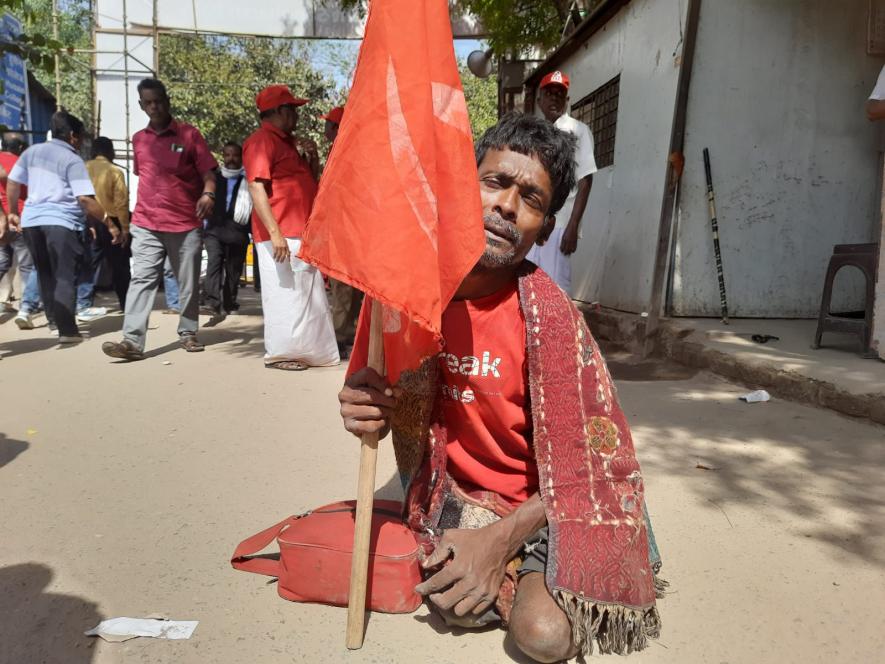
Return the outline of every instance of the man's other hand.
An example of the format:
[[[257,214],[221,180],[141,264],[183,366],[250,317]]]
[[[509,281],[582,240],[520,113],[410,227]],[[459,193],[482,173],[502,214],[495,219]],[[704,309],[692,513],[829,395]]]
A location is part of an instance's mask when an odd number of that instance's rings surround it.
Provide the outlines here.
[[[290,249],[286,239],[280,234],[279,233],[271,235],[272,251],[274,260],[279,263],[284,263],[288,261],[290,256]]]
[[[9,213],[6,217],[7,224],[10,231],[21,232],[21,221],[19,215],[13,213]]]
[[[203,193],[198,200],[196,206],[196,216],[201,220],[209,218],[212,212],[214,204],[214,200],[210,195]]]
[[[576,251],[578,242],[578,228],[569,224],[563,233],[560,245],[560,251],[567,256],[572,254]]]
[[[106,226],[112,238],[111,245],[118,245],[122,244],[123,238],[122,232],[114,223],[109,221]]]
[[[427,570],[448,561],[442,569],[414,589],[420,594],[427,596],[436,606],[445,611],[452,611],[461,618],[469,613],[480,616],[494,603],[503,581],[508,560],[506,539],[497,536],[497,530],[493,525],[477,529],[454,529],[446,530],[434,552],[421,564]]]
[[[391,414],[396,405],[396,398],[394,390],[383,377],[368,366],[349,376],[339,394],[341,416],[346,430],[359,437],[365,434],[376,433],[383,438],[389,427]]]

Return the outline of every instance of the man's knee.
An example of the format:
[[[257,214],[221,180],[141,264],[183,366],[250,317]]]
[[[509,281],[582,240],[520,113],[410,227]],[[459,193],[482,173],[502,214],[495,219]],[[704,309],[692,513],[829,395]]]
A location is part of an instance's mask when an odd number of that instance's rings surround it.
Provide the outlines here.
[[[533,616],[525,612],[513,616],[510,625],[510,632],[515,643],[521,651],[530,657],[540,662],[558,662],[569,658],[574,655],[570,625],[564,614],[560,616],[552,615],[545,615]]]
[[[549,594],[545,586],[543,573],[528,573],[521,578],[511,616],[509,631],[517,647],[527,655],[540,662],[556,662],[567,659],[575,655],[577,649],[573,646],[571,625],[566,615]]]

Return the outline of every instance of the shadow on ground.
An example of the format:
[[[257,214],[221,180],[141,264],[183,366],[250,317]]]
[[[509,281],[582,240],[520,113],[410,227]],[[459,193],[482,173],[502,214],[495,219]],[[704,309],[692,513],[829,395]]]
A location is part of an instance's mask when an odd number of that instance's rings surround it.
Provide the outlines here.
[[[655,383],[657,407],[631,399],[632,383],[619,381],[620,397],[638,445],[640,459],[647,477],[685,477],[685,486],[708,504],[711,510],[722,511],[727,519],[730,504],[762,509],[779,520],[785,530],[829,545],[836,556],[850,555],[885,568],[885,448],[885,428],[846,418],[827,411],[780,401],[749,405],[736,400],[742,389],[709,377],[689,384],[674,382]],[[649,509],[654,513],[655,498],[653,492],[649,496]],[[665,552],[666,542],[659,542]]]
[[[37,563],[25,563],[0,568],[0,635],[0,661],[14,663],[57,662],[67,664],[88,664],[93,661],[95,641],[93,637],[86,637],[83,633],[103,620],[94,603],[76,596],[50,592],[46,590],[53,578],[53,571],[45,565]]]
[[[28,442],[9,438],[4,434],[0,432],[0,469],[13,461],[18,455],[27,450],[30,446]]]

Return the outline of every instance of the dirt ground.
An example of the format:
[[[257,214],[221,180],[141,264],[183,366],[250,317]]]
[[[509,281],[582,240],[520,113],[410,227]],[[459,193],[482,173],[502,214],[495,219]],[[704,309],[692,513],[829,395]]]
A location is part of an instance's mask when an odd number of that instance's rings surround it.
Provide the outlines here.
[[[260,319],[256,314],[233,317],[200,335],[209,346],[204,354],[186,354],[175,346],[175,319],[155,312],[148,338],[149,359],[135,364],[116,363],[100,353],[100,342],[118,338],[121,318],[114,315],[91,324],[92,339],[75,348],[58,350],[45,328],[22,333],[3,315],[0,331],[0,656],[1,664],[146,662],[164,664],[268,662],[488,663],[521,661],[501,631],[451,632],[423,608],[412,615],[370,615],[364,648],[349,653],[344,647],[345,609],[284,602],[266,578],[231,570],[228,560],[237,542],[290,514],[354,495],[359,446],[340,426],[335,398],[344,367],[289,373],[263,369]],[[664,624],[662,638],[630,660],[640,663],[693,663],[876,662],[885,646],[885,429],[780,400],[749,406],[736,399],[745,389],[708,376],[658,366],[632,367],[621,359],[612,362],[643,465],[649,505],[672,592],[659,604]],[[134,640],[114,645],[82,635],[102,618],[156,614],[201,622],[189,641]],[[382,497],[399,495],[391,450],[382,446],[377,484]],[[258,314],[254,300],[245,313]]]

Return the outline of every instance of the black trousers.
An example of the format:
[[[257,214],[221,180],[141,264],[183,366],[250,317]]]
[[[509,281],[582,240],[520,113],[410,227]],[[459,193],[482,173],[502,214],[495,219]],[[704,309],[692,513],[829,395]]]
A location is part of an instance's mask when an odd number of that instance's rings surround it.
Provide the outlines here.
[[[93,285],[93,290],[101,278],[106,259],[111,271],[112,286],[119,301],[120,309],[125,311],[125,303],[131,277],[130,266],[131,248],[112,244],[113,239],[110,232],[104,224],[96,224],[96,239],[87,243],[81,279],[89,280]],[[114,217],[112,220],[118,230],[122,230],[121,224]],[[90,233],[86,239],[91,239]]]
[[[97,243],[103,255],[107,257],[111,270],[112,286],[118,299],[121,310],[125,311],[126,294],[127,294],[131,278],[130,263],[131,252],[129,244],[125,246],[111,244],[113,239],[105,224],[98,224],[97,229]],[[114,217],[112,220],[119,230],[123,230],[121,224]]]
[[[210,228],[204,234],[204,243],[207,253],[207,269],[204,282],[205,304],[216,310],[233,311],[237,309],[237,298],[239,283],[249,244],[249,238],[246,232],[225,228]]]
[[[43,225],[23,228],[23,236],[34,261],[47,320],[57,326],[60,336],[75,336],[80,333],[75,318],[76,298],[77,294],[76,283],[84,255],[84,245],[83,232],[70,230],[62,226]]]

